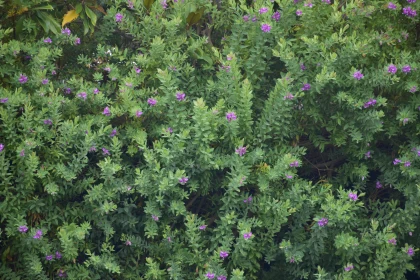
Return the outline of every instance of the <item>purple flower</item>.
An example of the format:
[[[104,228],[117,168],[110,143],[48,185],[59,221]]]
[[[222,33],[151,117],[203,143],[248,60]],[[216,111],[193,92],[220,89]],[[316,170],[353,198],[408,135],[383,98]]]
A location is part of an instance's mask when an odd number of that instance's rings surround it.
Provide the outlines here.
[[[376,188],[379,189],[383,187],[383,185],[379,182],[381,181],[377,181],[376,184]]]
[[[235,150],[235,153],[239,155],[239,156],[243,156],[246,152],[246,147],[240,146],[241,147],[237,147],[239,148]]]
[[[343,269],[346,271],[350,271],[355,267],[352,265],[348,265],[350,266],[347,266]]]
[[[323,227],[327,225],[328,223],[328,219],[326,218],[320,218],[322,219],[318,220],[318,225],[321,227]]]
[[[254,22],[258,21],[257,17],[255,16],[252,18],[252,22]]]
[[[53,123],[51,119],[47,119],[42,122],[47,125],[52,125],[52,123]]]
[[[115,21],[117,22],[121,22],[123,18],[123,15],[121,13],[117,13],[115,16]]]
[[[364,76],[360,71],[356,71],[355,73],[354,71],[353,77],[358,80],[362,79]]]
[[[369,101],[364,104],[364,108],[368,108],[375,105],[377,103],[376,99],[371,99],[370,97]]]
[[[103,111],[103,114],[107,116],[110,116],[110,111],[109,107],[105,107]]]
[[[24,233],[26,233],[28,231],[28,227],[25,225],[21,226],[18,227],[19,232]]]
[[[41,238],[43,234],[42,230],[37,230],[35,235],[32,237],[35,239],[40,239]]]
[[[60,269],[58,273],[58,276],[62,278],[67,277],[67,275],[65,271],[61,269]]]
[[[417,1],[415,0],[407,0],[408,3],[415,3]]]
[[[329,0],[322,0],[322,2],[327,4],[331,4],[331,1]]]
[[[154,221],[158,221],[159,219],[159,217],[155,215],[152,215],[152,218]]]
[[[78,97],[83,99],[86,100],[87,96],[86,92],[82,92],[77,95]]]
[[[414,10],[409,6],[404,8],[403,9],[403,14],[409,17],[415,17],[417,14],[416,10]]]
[[[306,68],[304,64],[302,63],[300,64],[300,68],[302,71],[306,70]]]
[[[111,68],[109,67],[105,67],[104,70],[108,72],[108,73],[111,72]]]
[[[291,100],[295,97],[289,92],[285,97],[284,95],[284,100],[289,99],[287,100]]]
[[[182,177],[179,179],[179,183],[183,185],[187,183],[189,179],[187,178],[189,177]]]
[[[293,175],[286,174],[286,178],[288,179],[292,179],[293,177]]]
[[[207,272],[207,274],[205,275],[207,278],[208,279],[214,279],[215,275],[214,273]]]
[[[0,152],[2,152],[4,148],[4,144],[0,143]]]
[[[414,251],[412,247],[409,247],[407,251],[407,253],[409,256],[413,256],[414,255]]]
[[[116,136],[117,132],[116,128],[115,130],[114,128],[110,134],[110,137],[112,137]]]
[[[104,155],[110,155],[109,149],[108,151],[106,148],[102,148],[103,154]]]
[[[130,9],[133,9],[134,8],[134,4],[131,0],[127,0],[127,4]]]
[[[229,112],[226,114],[226,118],[230,123],[232,120],[236,120],[237,118],[236,114],[233,112]]]
[[[70,88],[66,88],[65,90],[65,94],[70,94],[71,93],[71,89]]]
[[[199,225],[199,230],[205,230],[207,226],[208,225],[201,225],[200,227]]]
[[[370,158],[371,156],[371,151],[367,151],[365,154],[365,158]]]
[[[62,258],[62,254],[58,251],[56,251],[55,254],[55,258],[57,259],[61,259]]]
[[[177,100],[179,101],[183,101],[185,98],[185,93],[181,92],[177,92],[176,95]]]
[[[8,98],[2,98],[4,99],[0,99],[0,103],[4,103],[8,102]]]
[[[411,166],[411,162],[410,161],[406,161],[404,164],[405,167],[410,167]]]
[[[126,246],[131,246],[132,244],[130,240],[127,240],[125,243]]]
[[[397,71],[397,67],[393,64],[392,64],[388,66],[388,73],[395,74]]]
[[[310,1],[309,3],[305,3],[304,6],[307,7],[312,8],[313,6],[313,5]]]
[[[89,149],[89,152],[93,152],[96,151],[96,147],[95,146],[91,146]]]
[[[299,166],[299,162],[298,161],[294,161],[288,165],[291,167],[298,167]]]
[[[147,103],[151,106],[152,106],[156,105],[157,101],[156,99],[150,98],[147,100]]]
[[[249,196],[249,197],[242,201],[245,203],[251,203],[253,198],[251,197],[253,196]]]
[[[229,256],[228,252],[225,251],[221,251],[220,253],[220,257],[224,259]]]
[[[395,10],[397,7],[394,3],[390,2],[388,4],[388,9],[390,9]]]
[[[229,55],[227,55],[226,59],[229,61],[233,60],[231,59],[233,58]]]
[[[217,280],[227,280],[227,277],[223,275],[221,275],[217,277]]]
[[[52,75],[56,75],[56,71],[54,70],[52,70],[51,73]]]
[[[417,151],[417,156],[419,156],[420,158],[420,150]],[[1,148],[0,151],[2,150]],[[0,145],[1,147],[1,143]]]
[[[47,83],[48,85],[49,80],[46,78],[42,80],[42,84],[46,85]]]
[[[81,44],[81,39],[80,38],[76,38],[74,42],[75,45],[77,45]]]
[[[415,93],[417,91],[417,87],[415,86],[412,87],[408,90],[412,93]]]
[[[164,0],[160,2],[161,5],[163,9],[167,9],[168,4],[167,4],[166,0]]]
[[[47,261],[51,261],[53,259],[53,255],[47,255],[46,258]]]
[[[263,14],[267,12],[268,10],[268,8],[266,7],[262,7],[259,11],[260,14]]]
[[[20,74],[19,82],[22,84],[26,83],[28,81],[28,77],[22,74]]]
[[[348,196],[351,200],[356,201],[358,200],[358,197],[356,193],[354,193],[350,192]]]
[[[304,83],[302,88],[301,89],[302,91],[306,91],[310,90],[311,86],[309,83]]]
[[[396,165],[402,162],[400,161],[402,160],[397,159],[396,157],[393,162],[394,165]]]
[[[412,70],[411,69],[410,65],[406,65],[402,67],[402,72],[404,73],[408,73]]]
[[[25,155],[25,150],[23,149],[21,150],[19,155],[22,157],[26,156]]]
[[[247,240],[252,237],[252,232],[247,233],[243,234],[244,239]]]
[[[404,126],[409,120],[408,118],[404,118],[403,121]]]
[[[65,35],[69,36],[71,35],[71,30],[70,29],[66,27],[67,28],[63,29],[61,33],[63,34],[67,34]]]
[[[140,117],[143,113],[142,111],[138,110],[136,112],[136,117]]]
[[[296,13],[297,16],[301,16],[302,15],[302,11],[301,10],[297,10]]]
[[[396,245],[396,240],[397,239],[393,238],[389,240],[388,239],[388,243],[394,245]]]
[[[141,73],[141,69],[137,67],[134,67],[136,73],[139,74]]]
[[[52,41],[49,37],[43,40],[45,44],[46,43],[52,43]]]
[[[98,94],[100,92],[98,88],[95,88],[93,91],[94,94]]]
[[[247,22],[249,21],[249,15],[244,15],[243,18],[244,21]]]
[[[276,11],[272,16],[272,19],[276,20],[274,21],[279,21],[281,17],[281,16],[280,12]]]

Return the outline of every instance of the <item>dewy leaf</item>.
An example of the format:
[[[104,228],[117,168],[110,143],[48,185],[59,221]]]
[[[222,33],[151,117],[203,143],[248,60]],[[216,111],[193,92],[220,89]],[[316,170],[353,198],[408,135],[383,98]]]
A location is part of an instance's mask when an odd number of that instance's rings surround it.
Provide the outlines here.
[[[64,15],[62,23],[62,27],[64,27],[64,25],[73,21],[78,18],[79,14],[75,11],[77,10],[71,10],[69,11]]]
[[[93,26],[95,26],[97,21],[97,17],[96,15],[90,8],[86,7],[85,8],[86,14],[90,19]]]

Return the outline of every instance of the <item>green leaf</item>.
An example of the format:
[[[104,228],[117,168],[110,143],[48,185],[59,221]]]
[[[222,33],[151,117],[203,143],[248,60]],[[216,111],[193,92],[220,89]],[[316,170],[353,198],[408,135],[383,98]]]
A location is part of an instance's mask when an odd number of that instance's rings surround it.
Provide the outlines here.
[[[83,7],[80,3],[76,5],[75,10],[77,14],[80,14],[82,12],[83,8]]]
[[[190,26],[195,24],[198,23],[202,16],[204,12],[205,8],[203,7],[198,10],[198,11],[190,13],[187,18],[187,24]]]
[[[47,6],[37,7],[31,8],[31,10],[54,10],[54,8],[50,5],[45,5]]]
[[[149,10],[151,6],[155,1],[156,0],[144,0],[144,6],[147,7],[145,8]]]
[[[87,7],[85,7],[85,10],[86,14],[90,19],[93,26],[96,26],[97,18],[96,14],[89,8]]]

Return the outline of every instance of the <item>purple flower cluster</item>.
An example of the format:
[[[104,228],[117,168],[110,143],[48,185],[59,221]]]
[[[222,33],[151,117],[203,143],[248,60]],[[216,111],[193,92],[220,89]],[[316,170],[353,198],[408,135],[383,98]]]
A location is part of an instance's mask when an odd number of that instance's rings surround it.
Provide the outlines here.
[[[201,225],[200,227],[199,225],[199,230],[203,230],[202,231],[206,229],[207,225]]]
[[[183,185],[185,185],[188,181],[189,180],[188,177],[182,177],[179,179],[179,183]]]
[[[328,219],[326,218],[320,218],[322,219],[318,220],[318,226],[323,227],[327,225],[328,223]]]
[[[249,21],[249,15],[244,15],[243,18],[244,21],[247,22]]]
[[[2,152],[4,148],[4,144],[0,143],[0,152]]]
[[[413,256],[414,254],[414,249],[411,247],[409,247],[407,251],[407,253],[409,256]]]
[[[61,259],[62,257],[61,253],[58,251],[56,251],[55,254],[55,258],[57,259]]]
[[[102,149],[103,155],[110,155],[109,149],[108,151],[107,149],[103,147]]]
[[[117,130],[115,129],[114,128],[110,134],[110,137],[113,137],[117,135]]]
[[[395,74],[397,71],[397,67],[393,64],[392,64],[388,66],[388,73]]]
[[[411,166],[411,162],[410,161],[406,161],[404,164],[405,167],[410,167]]]
[[[53,123],[51,119],[47,119],[42,122],[46,125],[52,125]]]
[[[66,27],[67,28],[63,29],[61,33],[63,34],[67,34],[65,35],[69,36],[71,35],[71,30],[70,29]]]
[[[220,256],[223,260],[224,259],[229,256],[228,252],[224,251],[222,251],[220,252]]]
[[[366,108],[368,108],[372,106],[376,105],[377,102],[376,99],[374,99],[370,98],[368,102],[365,103],[363,107]]]
[[[394,245],[395,246],[397,241],[396,240],[395,238],[391,238],[393,239],[389,239],[388,242],[390,244]]]
[[[82,92],[77,95],[77,96],[82,99],[85,100],[86,100],[87,96],[86,92]]]
[[[266,33],[270,32],[271,28],[272,27],[268,24],[262,24],[261,29],[262,31]]]
[[[376,184],[376,188],[379,189],[383,187],[383,185],[379,182],[381,181],[377,181]]]
[[[299,167],[299,162],[298,161],[294,161],[288,165],[291,167]]]
[[[417,87],[415,86],[412,87],[408,90],[412,93],[415,93],[417,91]]]
[[[132,244],[130,240],[127,240],[125,243],[126,246],[131,246]]]
[[[297,10],[296,13],[297,16],[302,16],[302,11],[301,10]]]
[[[142,111],[138,110],[136,112],[136,117],[140,117],[143,113]]]
[[[152,218],[154,221],[158,221],[159,219],[159,217],[155,215],[152,215]]]
[[[48,84],[49,80],[46,78],[42,80],[42,84],[44,85]]]
[[[417,14],[416,10],[412,9],[409,5],[408,7],[404,7],[403,10],[403,14],[409,17],[413,17],[417,16]]]
[[[407,0],[408,3],[415,3],[417,1],[415,0]]]
[[[0,103],[4,103],[8,102],[8,98],[2,98],[1,100],[0,98]]]
[[[246,147],[240,146],[241,147],[237,147],[239,148],[235,150],[235,153],[239,155],[239,156],[243,156],[246,152]]]
[[[41,238],[43,234],[42,230],[37,230],[35,235],[32,237],[35,239],[40,239]]]
[[[123,18],[123,15],[121,13],[117,13],[115,16],[115,21],[117,22],[121,22]]]
[[[400,161],[402,160],[397,159],[396,157],[393,162],[394,165],[396,165],[402,162]]]
[[[237,118],[236,114],[233,112],[229,112],[226,114],[226,118],[230,123],[232,120],[236,120]]]
[[[53,259],[53,255],[48,255],[44,258],[48,261],[51,261]]]
[[[157,104],[157,100],[152,98],[149,98],[147,101],[147,103],[151,106],[153,106]]]
[[[323,3],[327,4],[331,4],[331,1],[329,0],[322,0]]]
[[[247,233],[243,234],[244,239],[247,240],[252,237],[252,232]]]
[[[49,37],[45,39],[42,41],[45,43],[52,43],[52,41]]]
[[[252,196],[250,196],[244,200],[242,201],[245,203],[251,203],[253,199]]]
[[[98,88],[95,88],[93,91],[94,94],[98,94],[100,92]]]
[[[291,100],[295,97],[289,92],[285,97],[284,95],[284,100]]]
[[[268,12],[268,8],[267,7],[263,7],[259,10],[259,14],[263,14],[267,12]]]
[[[395,10],[397,7],[394,3],[390,2],[388,4],[388,9],[390,9]]]
[[[66,272],[62,269],[60,269],[58,273],[58,275],[60,278],[64,278],[68,276],[67,275]]]
[[[217,280],[227,280],[227,277],[223,275],[221,275],[217,277]]]
[[[280,12],[276,11],[272,16],[272,19],[276,20],[274,21],[279,21],[281,17],[281,16]]]
[[[24,233],[26,233],[28,231],[28,227],[25,225],[21,226],[18,227],[19,232]]]
[[[76,38],[74,42],[75,45],[80,45],[81,43],[81,39],[80,38]]]
[[[185,96],[186,96],[184,92],[177,92],[176,95],[176,97],[178,101],[182,101],[185,100]]]
[[[110,116],[111,115],[109,107],[105,107],[103,111],[103,115],[108,116]]]
[[[206,279],[214,279],[215,275],[214,273],[208,272],[207,272],[205,276],[208,278]]]
[[[404,73],[408,73],[412,70],[411,69],[410,65],[406,65],[402,67],[402,72]]]
[[[345,267],[344,270],[348,272],[349,271],[350,271],[355,267],[353,265],[349,265]]]
[[[365,158],[371,158],[371,151],[367,151],[365,154]]]
[[[360,71],[356,71],[355,73],[354,71],[353,77],[358,80],[362,79],[364,76]]]
[[[356,193],[354,193],[350,192],[348,196],[351,200],[356,201],[358,200],[358,197]]]
[[[28,77],[22,74],[20,74],[19,82],[22,84],[26,83],[28,81]]]
[[[311,89],[311,85],[308,83],[304,83],[302,88],[300,89],[303,91],[307,91]]]

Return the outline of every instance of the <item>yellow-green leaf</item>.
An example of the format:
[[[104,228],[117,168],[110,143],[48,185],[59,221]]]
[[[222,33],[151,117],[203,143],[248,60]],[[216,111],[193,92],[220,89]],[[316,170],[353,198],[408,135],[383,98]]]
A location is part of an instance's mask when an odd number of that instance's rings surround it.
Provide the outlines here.
[[[186,19],[188,25],[191,26],[197,23],[198,23],[202,16],[204,12],[205,8],[203,7],[201,8],[195,12],[192,12],[188,15],[187,20]]]
[[[69,11],[64,15],[62,23],[62,27],[64,27],[64,25],[73,21],[78,18],[79,14],[75,12],[77,11],[75,10],[71,10]]]
[[[85,7],[86,15],[89,17],[92,24],[94,27],[96,24],[97,18],[96,14],[90,9],[91,8]]]
[[[145,8],[149,10],[151,6],[154,2],[156,0],[144,0],[144,6],[147,7]]]

